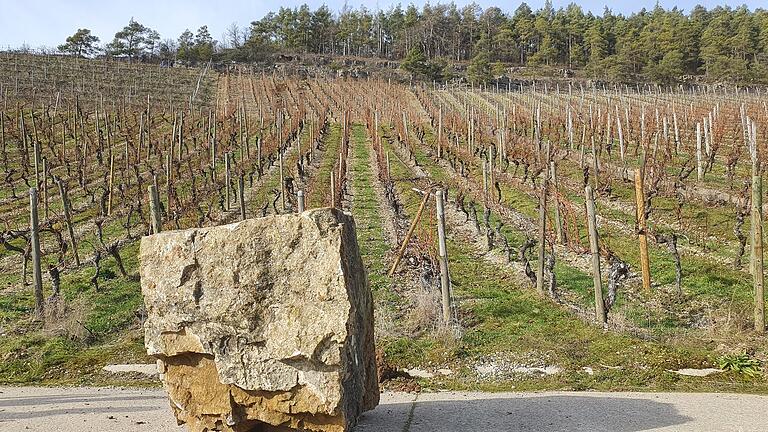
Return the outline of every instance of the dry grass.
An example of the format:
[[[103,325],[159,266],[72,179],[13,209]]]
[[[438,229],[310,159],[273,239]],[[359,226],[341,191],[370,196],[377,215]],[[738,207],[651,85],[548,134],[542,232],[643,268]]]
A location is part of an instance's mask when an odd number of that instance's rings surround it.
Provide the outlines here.
[[[43,333],[47,336],[52,337],[62,336],[74,341],[84,342],[92,338],[93,334],[84,324],[86,321],[91,308],[81,296],[69,302],[60,296],[47,299],[44,317]]]

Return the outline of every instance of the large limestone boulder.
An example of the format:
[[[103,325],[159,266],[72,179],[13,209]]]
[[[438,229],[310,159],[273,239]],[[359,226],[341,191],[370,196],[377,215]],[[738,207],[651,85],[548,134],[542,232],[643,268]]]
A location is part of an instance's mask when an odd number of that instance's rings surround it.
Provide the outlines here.
[[[142,238],[140,252],[142,290],[148,315],[145,325],[145,343],[149,354],[157,358],[172,407],[180,423],[186,423],[191,431],[349,431],[363,411],[374,409],[379,400],[374,347],[372,298],[358,248],[353,217],[334,209],[316,209],[297,215],[270,216],[217,227],[166,232]]]

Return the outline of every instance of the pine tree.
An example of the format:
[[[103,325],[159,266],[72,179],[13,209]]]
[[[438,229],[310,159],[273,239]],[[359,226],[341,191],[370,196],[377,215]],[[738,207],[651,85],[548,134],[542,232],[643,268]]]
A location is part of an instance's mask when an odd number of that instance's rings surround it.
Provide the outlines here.
[[[596,20],[593,23],[587,31],[586,40],[589,50],[589,59],[586,68],[589,76],[596,77],[604,75],[604,60],[607,56],[608,43],[604,34],[601,22]]]
[[[401,64],[401,68],[411,74],[413,79],[425,76],[428,70],[427,63],[427,59],[420,47],[413,47],[408,53],[408,54]]]
[[[768,56],[768,10],[762,10],[758,16],[760,30],[761,50],[763,55]]]
[[[637,28],[629,28],[621,30],[616,45],[616,54],[610,56],[604,60],[604,64],[607,77],[611,80],[621,82],[629,82],[636,81],[638,73],[641,67],[641,56],[640,40]]]
[[[734,17],[733,24],[735,32],[731,38],[729,45],[733,48],[735,55],[744,60],[752,60],[757,53],[759,48],[759,30],[756,26],[752,17],[744,6],[737,11]]]
[[[726,11],[722,11],[711,20],[702,34],[701,45],[701,57],[704,63],[705,73],[708,78],[721,79],[728,76],[732,65],[728,54],[730,48],[728,44],[732,35],[729,15]]]
[[[182,61],[194,62],[197,60],[196,53],[193,48],[194,46],[194,36],[192,32],[187,28],[178,38],[178,45],[177,58]]]
[[[587,26],[586,18],[581,7],[571,2],[565,11],[565,29],[567,36],[565,41],[567,50],[567,62],[569,68],[581,67],[586,63],[586,59],[584,46],[584,36]]]
[[[497,47],[495,51],[497,59],[506,62],[512,62],[517,60],[519,56],[519,49],[516,43],[514,32],[511,23],[507,22],[501,28],[498,33],[494,36],[493,45]]]
[[[500,77],[506,74],[507,69],[504,63],[497,61],[492,64],[491,69],[493,77]]]
[[[197,31],[194,41],[194,49],[196,53],[196,57],[201,61],[206,62],[213,56],[214,43],[207,26],[203,25]]]
[[[471,60],[467,71],[468,80],[474,84],[481,84],[489,82],[492,78],[491,72],[490,51],[489,43],[487,38],[484,34],[477,42],[473,50],[475,54]]]
[[[91,34],[90,29],[78,29],[76,33],[66,39],[66,43],[58,46],[58,50],[64,53],[76,56],[88,56],[92,55],[98,51],[98,49],[95,45],[99,40],[99,38]]]
[[[514,28],[516,37],[519,42],[520,64],[525,64],[527,59],[533,37],[534,37],[534,17],[531,9],[526,3],[522,3],[516,10],[512,18],[512,27]]]
[[[576,42],[572,42],[570,46],[569,53],[569,63],[568,61],[569,68],[579,67],[584,65],[586,61],[585,53],[584,52],[584,47],[580,43]]]
[[[737,10],[733,20],[734,34],[731,38],[729,44],[733,50],[733,56],[729,73],[729,78],[741,81],[746,81],[752,79],[752,70],[756,62],[760,47],[759,30],[756,26],[753,17],[744,6]]]
[[[554,42],[553,36],[551,14],[551,3],[547,3],[550,9],[544,9],[538,13],[534,22],[534,28],[536,36],[538,40],[537,52],[530,57],[529,63],[535,65],[548,65],[554,61],[557,53]]]
[[[131,18],[128,25],[115,34],[113,41],[107,47],[109,53],[119,56],[123,55],[128,57],[130,63],[135,58],[145,53],[147,47],[148,37],[153,31],[149,28],[139,23]]]
[[[666,53],[663,57],[652,69],[649,74],[650,79],[658,83],[668,84],[669,83],[677,82],[682,74],[684,73],[684,59],[683,55],[680,51],[674,50]]]

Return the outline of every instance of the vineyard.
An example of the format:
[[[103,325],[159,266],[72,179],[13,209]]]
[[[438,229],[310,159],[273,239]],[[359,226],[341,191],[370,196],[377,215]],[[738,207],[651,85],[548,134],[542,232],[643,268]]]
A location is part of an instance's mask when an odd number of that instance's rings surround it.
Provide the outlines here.
[[[530,83],[480,89],[405,85],[386,81],[299,77],[267,73],[244,66],[188,68],[3,53],[0,62],[0,219],[0,383],[125,384],[100,371],[107,362],[146,362],[141,325],[144,318],[137,267],[138,239],[155,231],[219,225],[249,218],[332,205],[354,214],[361,250],[375,298],[378,348],[392,366],[433,371],[418,384],[440,388],[521,389],[703,389],[761,391],[768,389],[762,377],[728,372],[694,379],[669,372],[676,369],[711,367],[740,356],[766,359],[762,271],[762,186],[768,119],[765,91],[733,88],[587,87],[578,82]],[[520,368],[559,369],[553,374],[521,374]]]

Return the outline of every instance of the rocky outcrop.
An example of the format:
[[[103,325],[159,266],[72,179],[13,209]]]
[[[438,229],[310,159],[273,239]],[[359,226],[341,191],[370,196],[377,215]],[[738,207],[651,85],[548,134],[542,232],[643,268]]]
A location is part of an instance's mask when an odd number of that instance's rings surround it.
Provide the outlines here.
[[[281,431],[295,429],[314,431],[348,431],[362,412],[374,408],[379,400],[374,347],[372,298],[357,245],[353,218],[335,209],[316,209],[297,215],[270,216],[218,227],[165,232],[142,239],[140,253],[142,290],[148,316],[145,325],[145,343],[149,354],[160,360],[161,375],[177,419],[194,431]]]

